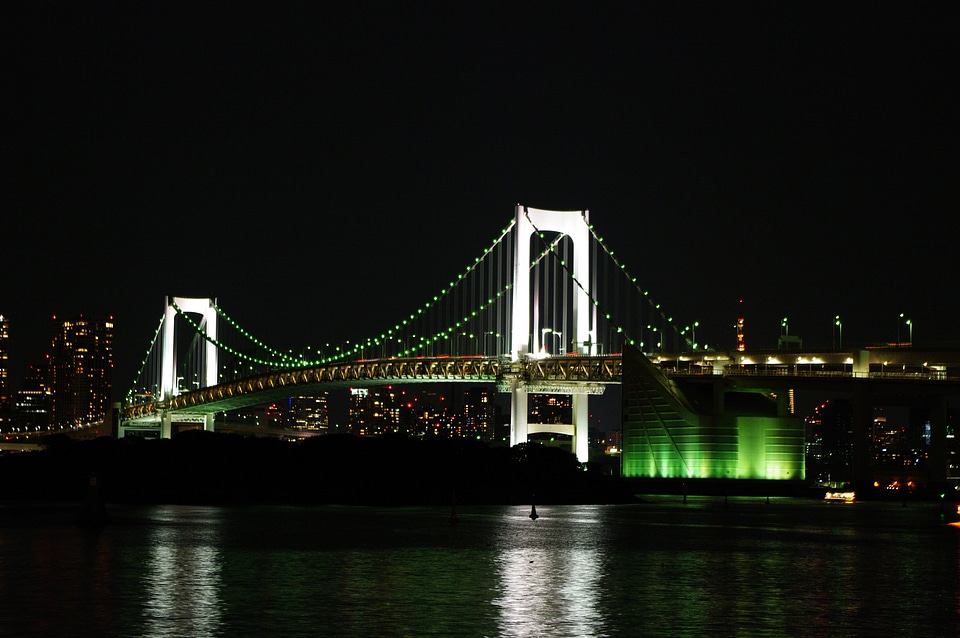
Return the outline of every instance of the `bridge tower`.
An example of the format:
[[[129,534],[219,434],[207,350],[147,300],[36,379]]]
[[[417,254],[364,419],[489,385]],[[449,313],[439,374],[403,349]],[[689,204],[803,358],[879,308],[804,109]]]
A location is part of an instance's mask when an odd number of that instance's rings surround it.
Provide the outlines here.
[[[511,349],[513,360],[517,361],[525,357],[535,357],[542,350],[540,325],[534,325],[539,315],[539,299],[531,300],[530,283],[530,239],[534,232],[544,231],[560,233],[570,238],[573,244],[573,275],[575,282],[572,304],[574,330],[573,341],[579,353],[590,354],[590,301],[588,292],[590,279],[588,211],[553,211],[531,208],[517,204],[516,209],[516,233],[513,281],[512,332]],[[528,394],[540,392],[556,393],[557,387],[547,390],[528,385],[523,379],[515,378],[510,380],[511,398],[511,445],[526,442],[531,431],[539,432],[550,431],[573,434],[574,451],[581,462],[588,461],[588,394],[572,392],[573,423],[567,426],[547,426],[543,424],[528,424]]]
[[[162,347],[160,400],[167,400],[181,393],[176,379],[176,336],[175,319],[178,306],[181,311],[202,316],[199,325],[209,337],[204,346],[201,375],[202,387],[208,387],[218,384],[218,348],[212,341],[217,339],[217,317],[214,299],[205,298],[167,297],[163,326]],[[170,438],[172,426],[170,414],[162,417],[161,438]],[[213,430],[213,415],[199,415],[195,418],[203,418],[204,430]]]

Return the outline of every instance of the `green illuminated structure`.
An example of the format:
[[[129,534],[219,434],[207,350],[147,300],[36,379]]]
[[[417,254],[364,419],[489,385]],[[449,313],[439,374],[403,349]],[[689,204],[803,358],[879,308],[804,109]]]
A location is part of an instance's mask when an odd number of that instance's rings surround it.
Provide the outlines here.
[[[761,391],[740,392],[728,384],[721,375],[701,377],[698,383],[682,388],[635,348],[625,347],[623,353],[623,405],[621,470],[624,477],[650,478],[803,480],[805,471],[804,425],[802,419],[787,414],[784,397]]]

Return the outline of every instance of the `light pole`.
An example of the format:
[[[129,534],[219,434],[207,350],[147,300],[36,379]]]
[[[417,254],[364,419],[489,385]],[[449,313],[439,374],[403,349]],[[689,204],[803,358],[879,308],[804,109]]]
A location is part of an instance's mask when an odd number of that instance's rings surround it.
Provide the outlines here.
[[[697,348],[696,329],[699,325],[699,321],[695,321],[692,326],[692,350],[695,352]]]
[[[544,328],[541,332],[543,333],[541,337],[543,342],[541,345],[545,354],[550,354],[550,352],[547,348],[547,342],[546,344],[547,335],[550,334],[555,335],[560,341],[560,347],[563,348],[563,333],[558,330],[555,330],[551,328]]]
[[[484,334],[484,345],[483,343],[484,350],[487,350],[487,345],[486,336],[489,335],[493,337],[493,347],[492,354],[499,356],[499,343],[500,333],[492,331],[486,331]],[[492,352],[488,351],[484,353],[489,356]]]
[[[912,320],[908,318],[904,321],[908,327],[909,333],[909,345],[912,349],[913,346],[912,337],[912,329],[913,325]]]
[[[781,322],[781,326],[783,329],[782,336],[789,336],[788,318],[784,317]]]
[[[541,331],[541,335],[540,348],[541,352],[546,353],[546,349],[545,340],[547,334],[552,332],[552,328],[542,328]]]
[[[836,314],[835,319],[835,325],[838,330],[838,349],[842,351],[842,322],[840,316]]]

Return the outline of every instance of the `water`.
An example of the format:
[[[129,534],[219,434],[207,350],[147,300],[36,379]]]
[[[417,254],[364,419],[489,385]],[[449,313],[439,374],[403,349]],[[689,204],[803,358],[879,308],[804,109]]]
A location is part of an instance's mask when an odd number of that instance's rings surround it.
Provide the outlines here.
[[[540,519],[531,521],[528,507],[460,507],[457,525],[443,508],[279,507],[236,508],[163,506],[111,508],[112,524],[99,531],[80,530],[63,515],[21,508],[0,508],[0,635],[197,636],[812,636],[955,636],[960,630],[960,529],[941,524],[938,505],[886,503],[833,504],[797,499],[740,499],[649,497],[645,503],[607,506],[539,506]]]

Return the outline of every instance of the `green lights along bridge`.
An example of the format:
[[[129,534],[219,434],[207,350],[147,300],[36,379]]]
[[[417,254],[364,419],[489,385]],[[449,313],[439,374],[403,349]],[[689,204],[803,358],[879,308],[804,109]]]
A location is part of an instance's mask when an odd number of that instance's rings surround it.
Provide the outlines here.
[[[783,408],[783,379],[800,377],[802,366],[747,390],[764,396],[773,409],[744,415],[723,408],[726,395],[751,384],[729,381],[750,368],[752,361],[721,362],[695,339],[698,322],[676,322],[641,287],[589,223],[589,211],[547,211],[517,205],[514,218],[482,253],[434,296],[375,335],[335,344],[321,339],[296,353],[272,348],[245,330],[212,299],[170,297],[123,407],[118,434],[170,437],[173,423],[191,422],[212,430],[216,413],[333,388],[383,384],[447,382],[490,383],[511,395],[511,445],[526,442],[531,432],[551,431],[571,435],[577,458],[587,461],[587,400],[615,382],[624,384],[622,470],[626,476],[803,479],[804,433],[802,422]],[[528,395],[539,393],[570,394],[573,400],[571,424],[528,424]],[[834,376],[872,374],[861,358]],[[710,378],[709,397],[683,377]],[[680,353],[654,361],[642,353]]]

